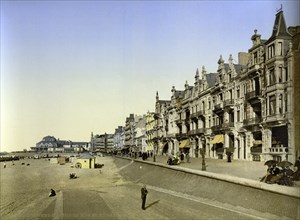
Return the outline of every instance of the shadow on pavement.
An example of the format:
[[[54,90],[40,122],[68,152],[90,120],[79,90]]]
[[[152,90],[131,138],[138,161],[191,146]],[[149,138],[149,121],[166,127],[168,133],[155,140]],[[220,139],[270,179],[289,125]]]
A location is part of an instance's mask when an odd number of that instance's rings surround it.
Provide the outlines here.
[[[147,209],[156,204],[159,203],[160,200],[158,200],[154,202],[145,207]]]

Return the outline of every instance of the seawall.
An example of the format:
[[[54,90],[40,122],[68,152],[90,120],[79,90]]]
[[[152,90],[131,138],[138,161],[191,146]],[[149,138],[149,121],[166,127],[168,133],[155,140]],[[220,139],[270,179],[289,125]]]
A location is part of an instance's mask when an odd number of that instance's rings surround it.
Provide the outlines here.
[[[120,174],[129,181],[138,182],[190,195],[213,200],[245,208],[273,214],[284,217],[288,217],[294,219],[300,219],[300,197],[299,188],[267,184],[252,180],[234,177],[202,171],[193,170],[176,166],[172,166],[145,161],[133,160],[126,158],[115,157],[114,161],[117,167],[120,168]]]

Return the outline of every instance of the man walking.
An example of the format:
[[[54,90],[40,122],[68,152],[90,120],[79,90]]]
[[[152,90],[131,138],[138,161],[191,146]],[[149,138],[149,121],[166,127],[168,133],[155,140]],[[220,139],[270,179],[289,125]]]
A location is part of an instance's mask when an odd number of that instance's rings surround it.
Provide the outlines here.
[[[141,189],[141,193],[142,205],[142,209],[145,210],[146,209],[145,206],[146,203],[146,199],[148,192],[145,184]]]

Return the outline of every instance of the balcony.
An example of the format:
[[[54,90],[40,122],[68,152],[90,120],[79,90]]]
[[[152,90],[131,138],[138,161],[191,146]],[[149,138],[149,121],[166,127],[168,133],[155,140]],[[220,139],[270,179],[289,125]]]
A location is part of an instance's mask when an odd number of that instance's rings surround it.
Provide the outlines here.
[[[225,122],[227,123],[223,123],[222,127],[224,128],[228,128],[226,129],[230,128],[234,128],[234,122]]]
[[[196,135],[196,130],[192,130],[188,131],[188,134],[189,136]]]
[[[182,119],[180,118],[176,118],[175,121],[176,124],[182,124]]]
[[[266,92],[268,93],[271,92],[279,90],[284,90],[285,88],[283,87],[285,87],[284,83],[277,83],[267,86]]]
[[[197,129],[188,131],[188,135],[190,136],[204,134],[206,129],[204,128],[201,128]]]
[[[214,132],[219,131],[223,129],[222,125],[216,125],[211,127],[212,132]]]
[[[185,133],[178,133],[175,135],[176,139],[181,140],[182,139],[186,139],[187,138],[187,134]]]
[[[262,146],[260,145],[256,146],[252,146],[250,149],[251,153],[254,154],[261,154],[262,152]]]
[[[276,155],[287,154],[289,153],[289,149],[287,147],[281,146],[274,146],[270,148],[267,148],[267,152],[265,153],[268,153],[272,155]]]
[[[245,126],[250,126],[259,125],[257,124],[261,123],[262,119],[261,117],[252,117],[254,118],[250,118],[243,120],[244,127]]]
[[[204,134],[206,130],[206,128],[198,128],[200,129],[196,129],[196,133],[199,134]]]
[[[223,111],[223,103],[218,103],[220,104],[216,104],[213,109],[214,112],[219,112]]]
[[[254,90],[254,91],[249,92],[245,94],[245,97],[247,101],[251,104],[255,104],[260,102],[260,98],[259,100],[261,93],[260,95],[260,91],[258,91]]]
[[[230,107],[234,106],[234,100],[232,99],[227,99],[229,100],[225,100],[224,103],[224,107]]]
[[[198,111],[196,112],[191,114],[190,118],[194,120],[200,118],[198,117],[203,117],[205,115],[205,111],[203,110]]]
[[[189,124],[190,122],[190,118],[186,118],[185,120],[184,118],[185,124]]]

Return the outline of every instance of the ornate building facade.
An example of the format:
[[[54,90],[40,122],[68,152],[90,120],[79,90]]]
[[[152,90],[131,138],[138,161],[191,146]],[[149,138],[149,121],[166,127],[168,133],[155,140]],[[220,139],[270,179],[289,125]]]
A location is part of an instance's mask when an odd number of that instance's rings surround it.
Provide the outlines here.
[[[293,99],[294,95],[293,81],[295,77],[297,62],[299,67],[299,31],[298,27],[290,28],[294,32],[293,36],[288,32],[282,9],[276,15],[272,34],[269,39],[263,40],[256,30],[251,38],[252,45],[248,52],[239,54],[239,60],[236,65],[231,54],[226,64],[221,55],[218,61],[218,68],[216,73],[207,73],[204,66],[202,69],[201,78],[198,69],[196,72],[194,85],[190,85],[186,82],[183,91],[177,91],[173,86],[171,101],[160,100],[157,93],[155,106],[156,134],[154,140],[158,149],[158,153],[177,154],[182,151],[198,158],[200,151],[205,152],[206,156],[217,158],[231,157],[235,159],[261,161],[272,159],[279,161],[286,160],[293,162],[299,155],[299,149],[295,147],[295,140],[295,124],[293,111],[295,107]],[[298,61],[296,60],[298,51]]]

